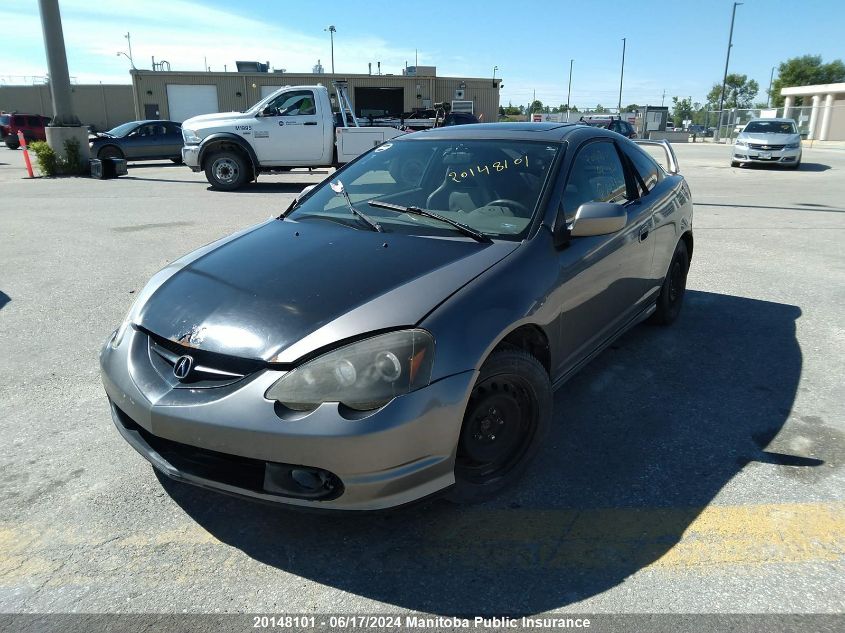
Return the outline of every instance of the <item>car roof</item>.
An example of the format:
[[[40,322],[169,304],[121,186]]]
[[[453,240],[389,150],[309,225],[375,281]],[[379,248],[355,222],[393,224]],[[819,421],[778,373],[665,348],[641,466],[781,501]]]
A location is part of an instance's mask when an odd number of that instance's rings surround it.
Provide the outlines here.
[[[408,134],[396,138],[421,140],[428,139],[491,139],[559,142],[579,132],[587,131],[591,135],[606,135],[611,138],[618,138],[619,135],[604,129],[581,124],[569,123],[539,122],[514,122],[512,123],[483,123],[452,126],[430,129]]]

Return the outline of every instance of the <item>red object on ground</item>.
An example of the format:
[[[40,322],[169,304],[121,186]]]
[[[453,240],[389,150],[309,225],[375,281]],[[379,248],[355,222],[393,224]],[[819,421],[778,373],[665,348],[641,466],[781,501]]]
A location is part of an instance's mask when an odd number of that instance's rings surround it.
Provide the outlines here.
[[[18,135],[19,142],[24,154],[25,163],[29,178],[34,178],[33,171],[28,151],[26,140],[24,136],[23,131],[19,130]]]

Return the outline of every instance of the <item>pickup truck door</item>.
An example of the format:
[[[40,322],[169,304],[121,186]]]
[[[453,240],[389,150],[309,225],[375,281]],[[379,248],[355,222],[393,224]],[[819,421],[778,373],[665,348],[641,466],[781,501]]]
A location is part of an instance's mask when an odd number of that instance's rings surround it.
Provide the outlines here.
[[[260,162],[265,165],[283,165],[308,164],[321,159],[324,154],[324,127],[330,113],[319,112],[319,103],[313,90],[309,89],[296,89],[283,92],[270,102],[256,118],[253,127],[253,141],[256,154]]]

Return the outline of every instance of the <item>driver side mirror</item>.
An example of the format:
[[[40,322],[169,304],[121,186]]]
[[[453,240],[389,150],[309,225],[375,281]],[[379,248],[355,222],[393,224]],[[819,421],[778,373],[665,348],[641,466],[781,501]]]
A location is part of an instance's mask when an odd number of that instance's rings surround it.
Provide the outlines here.
[[[277,110],[275,107],[271,106],[267,106],[261,111],[260,116],[265,117],[273,116],[277,115]]]
[[[570,233],[570,237],[581,237],[611,234],[622,230],[627,222],[627,212],[622,205],[602,202],[588,202],[583,204],[578,209]]]

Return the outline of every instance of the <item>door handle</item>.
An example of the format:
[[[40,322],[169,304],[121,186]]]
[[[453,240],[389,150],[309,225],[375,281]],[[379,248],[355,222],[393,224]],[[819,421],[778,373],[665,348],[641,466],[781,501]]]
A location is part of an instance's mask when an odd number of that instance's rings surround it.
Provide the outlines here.
[[[640,230],[639,239],[640,242],[644,241],[648,238],[650,231],[649,227],[646,227]]]
[[[318,122],[314,121],[308,121],[310,122],[305,122],[304,125],[309,126],[316,126]]]

